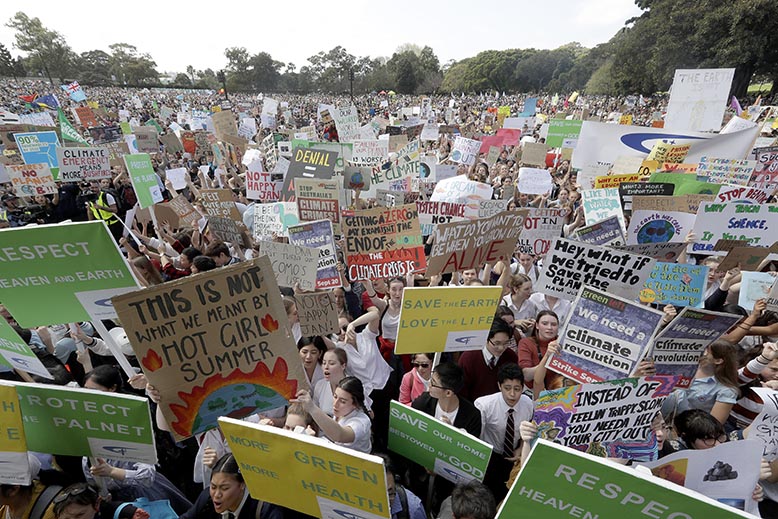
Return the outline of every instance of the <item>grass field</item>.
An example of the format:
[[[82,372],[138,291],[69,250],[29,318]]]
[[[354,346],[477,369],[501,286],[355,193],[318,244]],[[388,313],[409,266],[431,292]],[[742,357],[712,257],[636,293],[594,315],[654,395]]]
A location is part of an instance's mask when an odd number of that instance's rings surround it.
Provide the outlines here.
[[[748,94],[766,93],[770,91],[772,87],[772,82],[768,83],[764,83],[760,84],[758,83],[750,85],[748,89]]]

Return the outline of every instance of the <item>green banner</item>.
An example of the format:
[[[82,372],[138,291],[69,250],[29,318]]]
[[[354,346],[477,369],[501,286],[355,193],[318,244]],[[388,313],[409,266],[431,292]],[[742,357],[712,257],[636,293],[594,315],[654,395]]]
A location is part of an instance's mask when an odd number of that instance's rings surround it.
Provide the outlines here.
[[[389,438],[389,449],[419,464],[438,475],[454,483],[462,483],[475,479],[482,481],[492,452],[492,446],[468,434],[462,430],[446,424],[429,415],[392,400],[390,407]]]
[[[149,155],[145,153],[125,155],[124,160],[136,193],[137,199],[141,209],[145,209],[163,200],[158,182],[158,178],[155,172]]]
[[[549,127],[546,144],[552,148],[565,147],[574,148],[574,145],[565,146],[565,141],[576,141],[578,139],[583,121],[579,120],[551,119],[549,122]],[[572,142],[568,142],[567,144],[572,144]]]
[[[574,517],[587,518],[673,518],[677,519],[741,517],[754,517],[730,507],[719,504],[709,498],[642,473],[544,440],[538,440],[497,514],[497,519],[508,519],[529,517],[549,519]]]
[[[53,377],[30,348],[4,319],[0,319],[0,364],[4,364],[15,369],[22,370],[49,379],[53,379]]]
[[[85,145],[89,145],[88,141],[77,131],[67,119],[63,111],[58,108],[58,120],[60,125],[60,129],[63,140],[77,143]]]
[[[76,293],[115,288],[136,287],[137,283],[103,221],[97,221],[5,229],[0,232],[0,299],[21,326],[33,327],[90,320],[89,315],[76,297]]]
[[[157,460],[148,401],[141,397],[84,389],[73,389],[56,386],[33,384],[16,384],[16,390],[19,398],[28,450],[63,455],[88,456],[155,464]]]

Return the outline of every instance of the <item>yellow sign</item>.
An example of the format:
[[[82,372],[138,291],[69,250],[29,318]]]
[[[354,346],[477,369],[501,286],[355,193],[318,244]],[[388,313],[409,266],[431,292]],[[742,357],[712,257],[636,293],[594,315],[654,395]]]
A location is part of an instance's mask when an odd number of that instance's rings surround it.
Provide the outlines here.
[[[482,348],[486,343],[488,332],[501,297],[502,287],[454,287],[408,288],[404,290],[395,350],[397,354],[412,353],[474,350]]]
[[[663,163],[681,163],[685,158],[690,148],[691,144],[675,145],[662,142],[658,142],[653,148],[647,158],[647,160],[654,160]]]
[[[641,176],[638,172],[634,174],[627,174],[604,176],[599,176],[595,177],[595,183],[594,187],[597,189],[602,188],[610,188],[619,187],[620,183],[625,182],[636,182],[640,180]]]
[[[238,463],[250,493],[253,497],[324,519],[342,519],[346,517],[359,517],[367,519],[390,518],[383,463],[380,458],[325,442],[325,440],[273,427],[254,424],[223,417],[219,419],[219,425]]]
[[[94,109],[98,109],[99,107],[99,102],[95,101],[87,101],[87,105],[91,108]]]
[[[652,160],[644,160],[641,165],[640,170],[639,168],[638,173],[644,176],[649,175],[654,172],[658,169],[659,165],[658,161]]]
[[[619,124],[622,125],[632,125],[633,123],[633,116],[630,114],[620,115]]]
[[[27,450],[19,401],[15,387],[8,385],[0,385],[0,452],[26,452]]]

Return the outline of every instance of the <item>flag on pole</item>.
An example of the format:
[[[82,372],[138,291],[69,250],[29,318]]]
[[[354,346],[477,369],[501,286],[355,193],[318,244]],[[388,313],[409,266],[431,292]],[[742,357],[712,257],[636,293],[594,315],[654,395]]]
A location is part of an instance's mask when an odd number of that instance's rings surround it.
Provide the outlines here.
[[[59,107],[59,103],[56,97],[52,94],[49,94],[36,98],[31,104],[35,106],[42,108],[51,109],[55,109]]]
[[[68,85],[62,85],[61,89],[67,93],[73,101],[80,102],[86,100],[86,96],[82,89],[77,81],[75,81]]]
[[[58,107],[58,116],[61,134],[64,141],[74,142],[86,145],[90,145],[89,144],[72,125],[68,120],[63,111]]]

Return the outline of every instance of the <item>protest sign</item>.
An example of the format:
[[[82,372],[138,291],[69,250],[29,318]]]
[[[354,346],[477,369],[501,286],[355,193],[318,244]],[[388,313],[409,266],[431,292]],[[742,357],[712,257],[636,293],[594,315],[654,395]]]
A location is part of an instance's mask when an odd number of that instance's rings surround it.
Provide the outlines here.
[[[196,227],[202,216],[186,198],[181,195],[176,195],[173,199],[169,201],[167,205],[175,212],[179,219],[179,222],[190,227]],[[156,208],[161,204],[157,204]]]
[[[700,177],[705,177],[709,183],[721,183],[741,185],[746,186],[755,169],[757,162],[754,160],[746,160],[724,159],[709,157],[702,157],[697,165],[696,174]]]
[[[255,204],[254,209],[254,234],[256,238],[269,237],[274,233],[280,236],[286,236],[289,227],[299,223],[296,203],[292,202],[278,202],[267,204]]]
[[[666,480],[682,487],[689,491],[698,492],[726,506],[726,516],[733,515],[741,511],[758,516],[758,503],[751,498],[760,475],[761,447],[759,440],[745,440],[727,442],[708,449],[687,449],[664,457],[657,461],[640,464],[650,469],[655,477]],[[725,517],[720,513],[709,517]],[[702,513],[696,517],[706,517]]]
[[[137,283],[103,221],[95,222],[72,223],[8,229],[0,232],[0,260],[3,266],[0,276],[0,299],[22,327],[33,327],[64,323],[90,321],[89,315],[76,298],[77,293],[113,288],[136,287]]]
[[[275,179],[276,175],[263,171],[262,162],[258,160],[250,163],[247,168],[246,173],[246,197],[251,200],[257,200],[263,202],[274,202],[280,200],[281,192],[283,181]]]
[[[353,146],[351,143],[339,142],[321,142],[310,139],[306,140],[295,138],[292,140],[293,154],[293,160],[297,155],[296,151],[299,147],[304,150],[307,148],[316,148],[311,152],[322,151],[326,151],[334,154],[334,172],[342,173],[346,165],[351,161],[353,152]],[[315,175],[315,178],[330,178],[332,174],[328,174],[326,171],[320,175]],[[302,163],[306,160],[309,162],[314,161],[314,157],[308,157],[307,160],[304,156],[299,159]],[[319,161],[324,160],[319,157]],[[332,160],[327,161],[332,163]]]
[[[774,205],[742,204],[723,204],[711,202],[705,202],[700,204],[693,231],[696,235],[696,241],[689,245],[689,252],[696,253],[704,253],[712,250],[716,242],[720,239],[734,239],[747,241],[750,246],[762,246],[766,244],[761,241],[770,234],[770,230],[778,229],[778,206]]]
[[[294,395],[305,379],[269,258],[263,257],[244,262],[113,298],[114,306],[149,382],[160,391],[162,412],[177,439],[182,439],[215,427],[218,416],[242,416],[283,406]]]
[[[439,179],[430,200],[433,201],[442,201],[455,203],[468,204],[475,203],[481,200],[492,200],[493,188],[488,184],[468,180],[459,175],[454,177],[441,180]]]
[[[225,218],[229,218],[237,222],[242,222],[242,218],[238,209],[235,203],[235,199],[231,191],[227,189],[202,189],[200,192],[200,201],[203,207],[209,216]]]
[[[623,230],[626,229],[626,225],[619,195],[618,188],[604,188],[602,189],[590,189],[581,191],[581,204],[583,208],[586,224],[590,225],[605,219],[611,216],[617,216]]]
[[[753,308],[755,303],[760,299],[764,299],[768,297],[772,287],[777,278],[769,272],[742,272],[739,295],[738,296],[738,305],[750,312]]]
[[[58,192],[56,184],[49,166],[45,164],[35,164],[13,165],[9,164],[5,166],[5,170],[17,195],[23,197],[32,197],[36,195],[52,195]]]
[[[377,140],[354,140],[353,143],[351,163],[356,166],[380,166],[389,160],[388,140]]]
[[[340,519],[354,517],[365,519],[391,518],[385,480],[385,469],[381,458],[336,445],[323,439],[300,434],[274,427],[252,424],[228,418],[220,418],[219,425],[238,463],[251,495],[261,496],[262,500],[323,519]]]
[[[650,257],[659,260],[670,262],[675,261],[686,247],[686,243],[645,243],[647,244],[626,245],[614,246],[614,248],[621,251]]]
[[[622,182],[618,187],[620,196],[626,201],[628,196],[630,203],[632,200],[631,196],[673,196],[674,185],[669,183],[639,182]]]
[[[210,216],[208,219],[208,228],[214,238],[220,241],[229,243],[238,246],[245,246],[241,230],[236,221],[229,218]]]
[[[748,182],[749,186],[766,190],[772,192],[778,187],[778,146],[769,146],[771,147],[758,148],[753,151],[756,159],[757,164],[754,172]]]
[[[612,166],[609,173],[616,176],[624,174],[639,174],[644,161],[644,157],[634,156],[618,156]],[[614,187],[612,186],[602,186],[605,187]]]
[[[726,203],[750,203],[763,204],[767,203],[771,193],[767,191],[757,188],[744,186],[726,185],[722,185],[715,198],[715,201]]]
[[[387,168],[376,166],[372,168],[370,179],[371,190],[381,186],[387,186],[404,180],[418,177],[421,163],[419,160],[412,160],[408,161],[400,161],[393,163]]]
[[[31,485],[32,476],[28,458],[27,448],[24,434],[23,419],[21,413],[18,396],[14,385],[0,381],[0,484],[7,485]]]
[[[555,118],[550,120],[546,144],[553,148],[565,147],[570,148],[575,148],[578,137],[580,133],[583,121],[579,120],[573,120],[559,119]]]
[[[478,200],[478,211],[477,218],[487,218],[492,217],[502,212],[507,210],[509,200],[504,199],[500,200]]]
[[[741,319],[741,316],[710,311],[702,309],[694,309],[686,307],[678,314],[669,325],[662,329],[655,339],[649,357],[653,358],[657,375],[679,376],[678,387],[685,388],[690,386],[699,363],[699,358],[708,345],[719,338]]]
[[[550,193],[553,183],[551,176],[548,170],[544,169],[519,167],[518,187],[518,191],[524,194],[530,194],[541,195]]]
[[[647,158],[650,161],[655,161],[661,164],[675,164],[683,162],[691,147],[691,144],[671,144],[666,141],[660,141],[655,144],[652,149]]]
[[[598,383],[589,383],[543,392],[535,403],[534,419],[538,425],[538,438],[552,440],[565,446],[597,456],[648,461],[657,459],[657,448],[656,437],[652,429],[652,421],[660,410],[663,403],[675,386],[675,377],[652,377],[630,378]]]
[[[135,136],[136,146],[139,153],[149,153],[151,154],[160,152],[159,148],[158,133],[156,129],[152,127],[133,127],[133,135]]]
[[[288,227],[289,243],[296,245],[315,249],[318,253],[318,259],[316,277],[316,289],[323,289],[339,287],[342,285],[340,274],[337,269],[336,249],[333,234],[332,223],[328,220],[319,220],[312,222],[303,223]]]
[[[676,213],[681,212],[696,214],[696,211],[692,212],[690,206],[689,195],[678,195],[674,196],[634,196],[632,200],[632,213],[642,211],[651,211],[659,213],[672,212]]]
[[[367,279],[371,280],[397,276],[404,276],[409,273],[423,271],[427,265],[421,235],[417,209],[415,203],[392,208],[379,208],[357,211],[352,215],[343,217],[343,232],[345,239],[345,251],[349,278],[353,281]]]
[[[750,432],[747,438],[761,441],[763,446],[762,457],[771,462],[778,458],[778,393],[773,389],[766,387],[752,387],[751,390],[755,392],[763,403],[762,410],[754,419],[750,427]]]
[[[55,131],[46,131],[44,132],[19,132],[13,133],[14,140],[23,159],[25,164],[46,164],[52,170],[52,174],[57,175],[59,166],[57,158],[56,148],[61,144]]]
[[[73,113],[75,118],[80,126],[87,128],[100,125],[99,124],[91,107],[87,106],[77,106],[73,108]]]
[[[740,242],[736,240],[719,240],[714,248],[714,251],[725,250],[727,254],[715,270],[724,272],[737,267],[744,271],[756,271],[759,267],[764,259],[771,253],[771,248],[763,247],[758,247],[740,246]]]
[[[331,221],[335,234],[340,236],[340,202],[339,197],[340,189],[338,180],[309,179],[298,178],[295,183],[296,200],[300,222],[314,221],[323,219]]]
[[[449,158],[452,162],[472,166],[478,157],[481,146],[481,142],[476,140],[470,139],[460,136],[456,136],[451,154]]]
[[[766,308],[767,311],[778,312],[778,282],[775,282],[771,288],[766,298],[767,307]]]
[[[111,178],[111,167],[109,159],[109,153],[107,148],[94,147],[90,148],[74,147],[56,147],[57,157],[60,168],[58,179],[65,182],[85,180],[87,181],[105,178]]]
[[[163,198],[159,184],[159,180],[151,162],[149,155],[144,153],[139,154],[125,155],[124,160],[141,209],[144,209],[162,201]]]
[[[564,223],[564,219],[562,215],[563,210],[556,208],[529,208],[527,216],[524,220],[524,228],[519,236],[515,250],[521,253],[536,255],[545,255],[555,238],[561,236]]]
[[[179,168],[167,169],[165,173],[166,179],[170,181],[174,190],[184,190],[187,186],[187,178],[189,174],[186,168],[181,167]]]
[[[297,178],[318,179],[330,179],[335,170],[335,160],[338,156],[336,152],[327,151],[323,149],[307,149],[294,147],[293,152],[293,156],[284,179],[284,183],[281,195],[281,199],[287,201],[292,200],[295,195],[295,182]]]
[[[330,110],[331,115],[334,119],[336,128],[338,133],[338,137],[341,142],[352,142],[359,138],[361,126],[359,120],[359,116],[356,108],[353,104],[347,107],[341,107]]]
[[[298,287],[303,290],[314,290],[316,281],[317,270],[316,266],[319,258],[319,251],[312,248],[274,241],[260,241],[260,252],[268,257],[279,285],[287,287]]]
[[[686,489],[660,482],[645,473],[539,439],[527,460],[522,460],[522,469],[497,514],[497,519],[515,519],[519,517],[534,517],[548,519],[566,519],[570,517],[599,518],[638,517],[672,518],[677,519],[739,517],[747,518],[751,516]]]
[[[413,353],[463,351],[482,348],[486,343],[488,332],[501,296],[500,287],[430,287],[426,288],[406,288],[403,292],[402,306],[400,314],[395,350],[397,354]]]
[[[226,137],[231,136],[238,137],[238,131],[235,116],[230,110],[225,110],[212,114],[211,118],[213,122],[215,137],[220,141],[224,141]]]
[[[470,435],[463,430],[444,423],[427,414],[395,401],[390,402],[388,449],[420,465],[432,473],[436,474],[455,484],[467,482],[473,480],[483,481],[492,450],[492,446],[476,437]]]
[[[527,142],[522,145],[521,163],[526,165],[539,166],[545,166],[546,162],[546,156],[548,148],[546,144],[530,142]]]
[[[34,451],[61,455],[88,456],[153,464],[157,462],[148,398],[80,388],[67,388],[53,385],[17,384],[16,388],[24,424],[24,431],[28,449]]]
[[[734,68],[720,69],[676,69],[667,108],[667,113],[665,117],[665,127],[672,131],[707,131],[716,132],[721,129],[722,121],[735,71]]]
[[[612,216],[599,222],[586,226],[578,228],[573,238],[582,242],[594,245],[613,246],[625,244],[625,238],[617,216]]]
[[[640,293],[640,301],[645,303],[668,304],[693,307],[701,305],[707,283],[708,267],[700,265],[672,263],[658,261]]]
[[[434,275],[474,268],[479,269],[486,263],[494,263],[512,256],[525,219],[528,212],[523,210],[520,211],[506,211],[490,218],[440,224],[435,228],[433,244],[428,261],[427,274]]]
[[[166,152],[176,154],[174,153],[184,152],[184,148],[180,140],[176,134],[172,132],[169,132],[165,134],[160,136],[159,138],[162,143],[165,147]]]
[[[0,361],[4,360],[6,364],[14,369],[24,371],[48,379],[54,378],[45,367],[29,346],[4,319],[0,319]],[[0,447],[0,452],[4,450]]]
[[[632,215],[627,232],[627,244],[683,242],[693,227],[696,219],[696,215],[684,212],[670,212],[637,210],[633,209]]]
[[[640,174],[621,174],[617,175],[613,175],[599,176],[595,177],[594,189],[613,188],[618,188],[621,183],[626,182],[635,182],[639,180],[641,176]]]
[[[637,295],[653,268],[655,261],[649,257],[600,246],[585,244],[557,237],[546,257],[545,265],[535,286],[537,291],[545,294],[570,300],[576,297],[581,286],[586,285],[610,292],[611,294],[629,299],[637,299]]]
[[[299,293],[295,297],[302,337],[325,336],[332,334],[339,334],[341,331],[338,321],[338,310],[336,307],[335,297],[332,292]]]
[[[567,319],[559,334],[560,351],[551,358],[547,365],[548,369],[581,383],[598,382],[628,377],[643,357],[663,317],[663,313],[653,309],[612,295],[605,291],[583,286],[575,300]]]
[[[466,207],[465,204],[441,201],[416,201],[421,229],[422,236],[428,236],[434,232],[435,227],[439,224],[465,220],[464,212]]]

